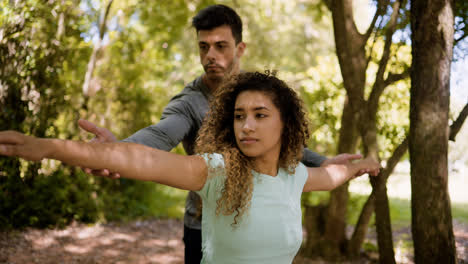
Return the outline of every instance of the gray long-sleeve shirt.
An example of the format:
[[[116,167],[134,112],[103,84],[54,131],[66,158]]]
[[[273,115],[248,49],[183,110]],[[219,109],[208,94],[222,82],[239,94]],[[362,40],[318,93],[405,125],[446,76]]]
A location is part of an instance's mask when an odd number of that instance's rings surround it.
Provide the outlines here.
[[[209,108],[209,101],[211,97],[210,90],[203,83],[201,77],[198,77],[184,88],[183,91],[172,98],[164,110],[160,122],[142,129],[122,141],[136,143],[163,150],[168,151],[175,147],[181,142],[187,154],[191,155],[194,154],[194,146],[198,131]],[[198,214],[197,206],[200,202],[200,197],[194,192],[190,191],[186,201],[186,209],[184,217],[184,223],[187,227],[195,229],[201,229],[201,218]],[[304,153],[304,157],[302,161],[306,166],[313,167],[318,167],[326,158],[306,149]]]

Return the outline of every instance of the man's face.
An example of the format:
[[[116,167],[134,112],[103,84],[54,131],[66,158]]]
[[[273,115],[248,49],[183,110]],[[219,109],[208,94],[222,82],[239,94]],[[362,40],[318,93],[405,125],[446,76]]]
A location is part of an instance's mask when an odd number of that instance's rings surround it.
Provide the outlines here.
[[[209,80],[220,81],[226,76],[233,74],[237,74],[239,71],[239,60],[242,55],[246,45],[242,42],[236,44],[230,26],[225,25],[209,30],[202,30],[198,31],[198,41],[200,61]]]

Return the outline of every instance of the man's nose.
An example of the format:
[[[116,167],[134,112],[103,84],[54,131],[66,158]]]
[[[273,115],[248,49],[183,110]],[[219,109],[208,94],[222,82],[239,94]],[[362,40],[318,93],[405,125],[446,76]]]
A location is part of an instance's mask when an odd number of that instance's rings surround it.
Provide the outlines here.
[[[206,54],[206,58],[211,61],[215,61],[216,59],[216,51],[214,47],[210,47],[207,52]]]

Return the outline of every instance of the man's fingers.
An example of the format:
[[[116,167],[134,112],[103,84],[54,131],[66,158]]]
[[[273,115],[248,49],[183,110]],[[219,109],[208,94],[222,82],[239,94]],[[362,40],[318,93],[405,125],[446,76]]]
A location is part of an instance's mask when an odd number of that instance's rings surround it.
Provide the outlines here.
[[[82,168],[85,173],[90,174],[96,176],[108,176],[108,170],[106,173],[105,170],[95,170],[88,168]]]
[[[78,125],[84,130],[93,134],[97,136],[98,135],[100,134],[100,131],[98,126],[97,126],[93,123],[84,119],[79,119],[78,121]]]
[[[109,174],[108,170],[91,170],[90,174],[91,174],[95,176],[100,176],[107,177]]]
[[[18,132],[14,131],[4,131],[0,132],[0,144],[22,144],[24,140],[24,135]]]
[[[368,172],[364,169],[360,169],[362,170],[359,170],[357,174],[355,175],[356,177],[364,175],[364,174]]]
[[[99,127],[93,123],[83,119],[79,119],[78,122],[79,126],[84,130],[93,134],[97,137],[91,140],[91,142],[97,142],[101,143],[106,142],[113,142],[117,141],[116,137],[108,130],[104,128]]]
[[[97,170],[93,170],[89,168],[82,168],[83,171],[88,174],[92,174],[90,175],[105,177],[113,179],[118,179],[121,177],[119,173],[110,172],[108,169]]]
[[[372,176],[378,176],[380,172],[380,169],[376,169],[371,172]]]
[[[16,146],[12,145],[7,145],[3,144],[1,145],[0,146],[0,155],[9,156],[15,156],[16,154]]]
[[[110,178],[115,179],[119,179],[121,177],[119,173],[111,173]]]
[[[360,159],[361,159],[364,157],[360,154],[347,154],[346,158],[350,161]]]
[[[117,179],[120,178],[120,174],[118,173],[111,173],[108,169],[104,169],[102,170],[93,170],[92,173],[93,175],[98,176],[105,177],[113,179]]]

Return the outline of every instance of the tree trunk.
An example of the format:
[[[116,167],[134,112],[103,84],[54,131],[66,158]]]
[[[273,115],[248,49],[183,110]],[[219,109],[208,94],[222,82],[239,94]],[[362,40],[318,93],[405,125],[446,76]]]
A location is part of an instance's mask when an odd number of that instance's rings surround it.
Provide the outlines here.
[[[326,205],[311,206],[305,205],[305,215],[304,220],[305,224],[305,228],[307,231],[307,236],[305,246],[302,250],[304,256],[311,257],[316,257],[321,255],[322,250],[321,246],[321,242],[325,228],[325,221]]]
[[[336,261],[341,260],[346,256],[347,237],[346,236],[346,216],[347,204],[349,199],[348,184],[344,184],[331,192],[328,206],[321,205],[315,206],[305,206],[306,210],[305,218],[307,234],[306,244],[303,250],[304,255],[310,257],[323,257],[327,259]],[[340,131],[340,135],[338,147],[338,153],[348,152],[351,153],[355,151],[357,146],[358,136],[356,116],[346,101],[343,110],[342,125]]]
[[[345,255],[346,251],[347,238],[346,235],[346,224],[347,206],[349,199],[348,183],[346,183],[332,191],[330,195],[330,199],[326,216],[327,221],[325,227],[324,239],[322,247],[325,249],[321,254],[326,258],[332,260],[339,260]],[[343,110],[337,153],[354,153],[356,150],[358,141],[357,120],[357,115],[352,111],[349,103],[345,102]]]
[[[101,47],[102,41],[104,37],[107,27],[106,25],[108,16],[113,2],[113,0],[109,0],[105,8],[101,8],[101,14],[99,24],[99,36],[96,43],[94,44],[92,53],[89,61],[87,66],[87,70],[85,76],[85,78],[82,89],[84,98],[84,102],[82,108],[87,110],[87,105],[90,94],[89,95],[90,85],[93,75],[97,59],[97,54]]]
[[[379,263],[386,264],[392,264],[396,263],[395,258],[395,254],[393,249],[393,245],[391,224],[388,195],[387,197],[386,179],[382,177],[378,177],[374,178],[371,178],[371,182],[374,190],[375,190],[375,204],[376,227],[378,244],[379,256]]]
[[[359,136],[357,124],[359,118],[358,113],[359,105],[362,101],[363,90],[365,83],[365,76],[366,62],[364,46],[364,40],[357,30],[352,15],[352,0],[345,0],[343,1],[331,1],[330,7],[332,14],[336,47],[337,54],[343,78],[344,86],[347,91],[347,100],[343,108],[343,113],[341,123],[340,136],[338,144],[338,153],[355,153]],[[321,246],[322,250],[321,254],[325,259],[338,261],[346,256],[347,249],[346,224],[346,215],[347,205],[349,198],[348,183],[331,192],[330,200],[327,210],[325,232],[323,237]]]
[[[415,263],[456,263],[456,254],[452,223],[450,200],[447,185],[448,177],[447,160],[448,138],[449,134],[448,123],[450,83],[450,67],[452,56],[454,24],[453,7],[454,2],[447,0],[436,0],[432,1],[418,0],[412,0],[411,5],[412,51],[411,95],[409,147],[411,167],[412,209],[412,229],[415,257]]]

